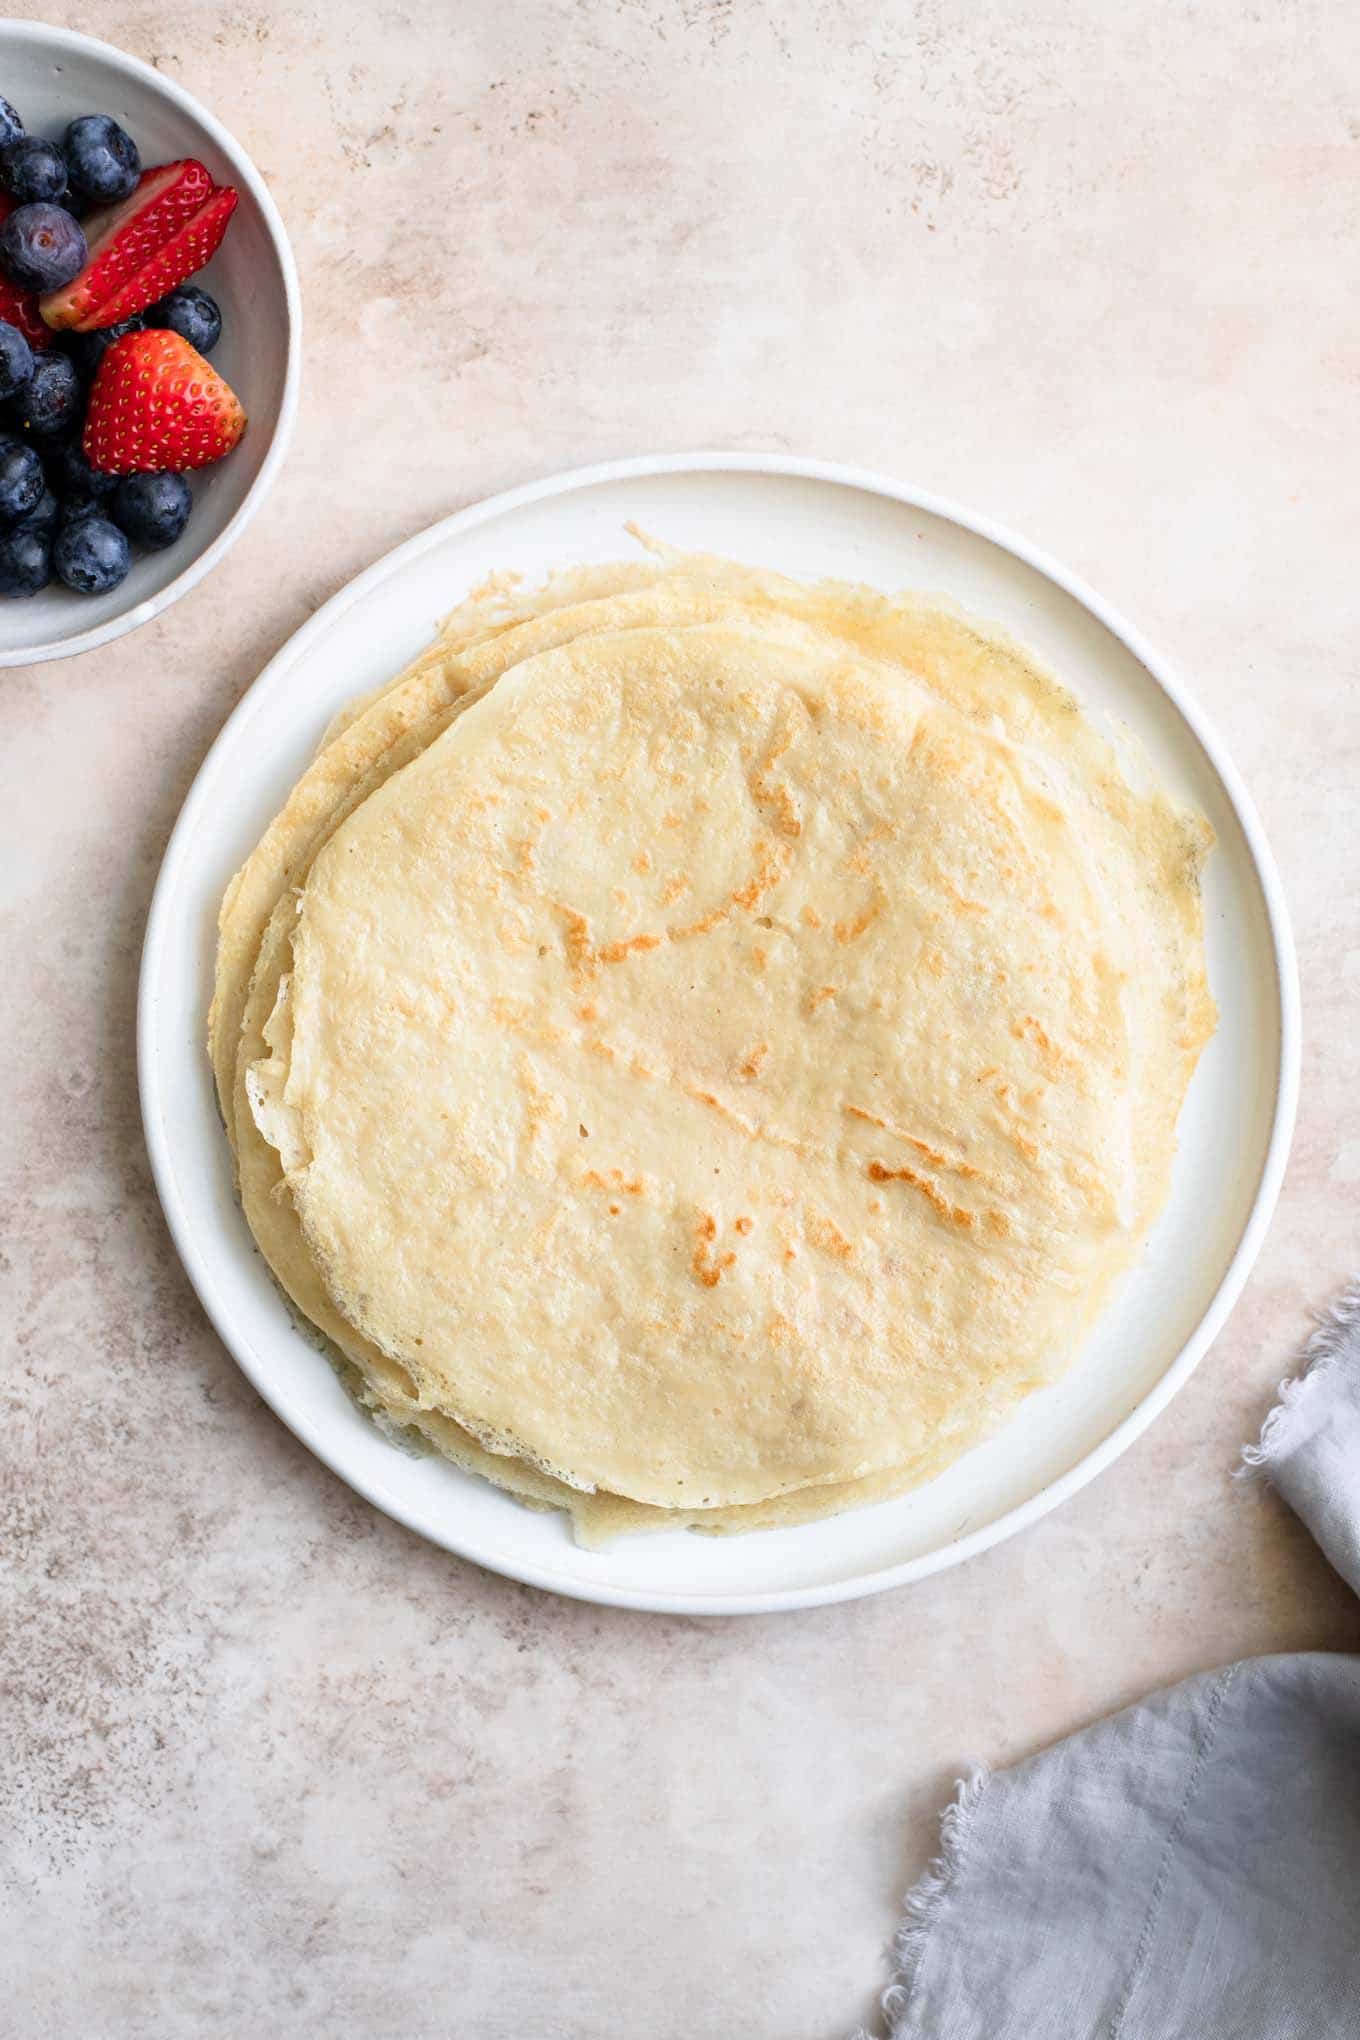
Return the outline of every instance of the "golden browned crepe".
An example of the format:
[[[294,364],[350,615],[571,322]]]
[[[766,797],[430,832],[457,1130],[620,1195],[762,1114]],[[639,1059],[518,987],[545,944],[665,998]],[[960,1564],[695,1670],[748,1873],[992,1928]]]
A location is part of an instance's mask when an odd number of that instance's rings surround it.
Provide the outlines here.
[[[1126,786],[1106,745],[1034,662],[939,604],[793,583],[707,558],[663,554],[656,562],[558,577],[529,598],[492,588],[457,612],[430,654],[340,722],[224,902],[211,1047],[248,1220],[288,1294],[356,1369],[372,1407],[530,1501],[568,1508],[584,1537],[675,1523],[730,1529],[800,1519],[908,1487],[957,1456],[1061,1368],[1164,1201],[1181,1097],[1214,1019],[1204,980],[1197,872],[1210,840],[1206,825]]]

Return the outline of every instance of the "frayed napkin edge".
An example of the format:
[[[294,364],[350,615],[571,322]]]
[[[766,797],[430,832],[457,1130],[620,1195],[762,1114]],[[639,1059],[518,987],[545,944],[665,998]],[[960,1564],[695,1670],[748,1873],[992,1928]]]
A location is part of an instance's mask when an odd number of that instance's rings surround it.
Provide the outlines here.
[[[1348,1284],[1334,1303],[1316,1314],[1316,1325],[1303,1346],[1297,1372],[1279,1383],[1276,1403],[1263,1422],[1257,1443],[1243,1447],[1234,1478],[1249,1482],[1268,1480],[1272,1465],[1288,1454],[1296,1442],[1300,1404],[1305,1390],[1317,1379],[1324,1378],[1360,1347],[1360,1278]]]
[[[939,1851],[903,1899],[901,1921],[893,1940],[895,1976],[880,2000],[890,2037],[902,2031],[935,1923],[964,1868],[975,1821],[992,1775],[987,1765],[973,1764],[955,1783],[954,1795],[939,1817]],[[866,2031],[861,2027],[851,2040],[870,2040]]]

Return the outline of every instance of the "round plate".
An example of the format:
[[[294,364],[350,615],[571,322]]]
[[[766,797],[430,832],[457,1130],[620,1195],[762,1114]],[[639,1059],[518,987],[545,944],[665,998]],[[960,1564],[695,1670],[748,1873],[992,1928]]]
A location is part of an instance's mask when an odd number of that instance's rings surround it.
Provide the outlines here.
[[[1296,969],[1279,880],[1248,796],[1198,710],[1140,639],[1070,575],[980,519],[873,475],[806,460],[714,454],[631,460],[567,474],[515,490],[448,518],[378,562],[318,611],[274,659],[234,712],[197,776],[168,848],[150,915],[140,985],[139,1068],[146,1137],[166,1217],[191,1279],[216,1328],[257,1390],[312,1451],[377,1506],[444,1547],[516,1579],[581,1598],[681,1613],[743,1613],[814,1605],[895,1587],[961,1561],[1034,1521],[1112,1462],[1171,1399],[1220,1329],[1257,1253],[1279,1188],[1295,1112],[1299,1031]],[[226,882],[284,800],[336,708],[397,670],[430,639],[437,619],[493,568],[538,576],[555,567],[627,556],[629,519],[672,542],[802,574],[943,592],[1035,647],[1113,735],[1130,733],[1168,793],[1206,814],[1219,838],[1204,886],[1210,975],[1221,1019],[1184,1104],[1171,1200],[1155,1232],[1066,1377],[1029,1400],[997,1436],[912,1495],[809,1526],[716,1539],[678,1532],[624,1540],[602,1553],[577,1549],[561,1516],[535,1513],[437,1458],[403,1453],[350,1401],[325,1360],[296,1329],[238,1210],[204,1045],[217,907]]]

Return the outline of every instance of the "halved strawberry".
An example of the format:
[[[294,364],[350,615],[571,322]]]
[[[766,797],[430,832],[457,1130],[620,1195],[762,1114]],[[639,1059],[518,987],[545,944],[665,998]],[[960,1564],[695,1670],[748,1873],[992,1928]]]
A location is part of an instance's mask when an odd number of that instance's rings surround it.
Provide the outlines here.
[[[232,187],[215,187],[207,168],[193,158],[146,170],[128,199],[95,213],[83,223],[89,250],[87,264],[70,284],[40,300],[41,315],[49,327],[91,331],[124,320],[149,305],[203,266],[218,247],[238,198]]]
[[[83,437],[83,450],[92,467],[106,473],[194,469],[213,463],[237,445],[247,420],[237,396],[209,364],[183,337],[165,329],[146,329],[125,335],[107,347],[91,389]]]
[[[40,315],[38,294],[21,288],[0,272],[0,319],[17,327],[36,351],[44,351],[52,345],[52,334]],[[0,190],[0,225],[15,208],[17,201]]]

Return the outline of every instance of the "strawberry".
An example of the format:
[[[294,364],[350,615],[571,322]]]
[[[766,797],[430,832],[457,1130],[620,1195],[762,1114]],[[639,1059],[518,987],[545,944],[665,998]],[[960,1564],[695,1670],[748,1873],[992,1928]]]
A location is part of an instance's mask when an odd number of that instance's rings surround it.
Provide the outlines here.
[[[204,265],[219,245],[238,198],[234,188],[214,186],[207,168],[192,158],[146,170],[128,199],[90,215],[83,224],[90,253],[85,266],[70,284],[40,299],[41,314],[49,327],[90,331],[123,321],[148,306]]]
[[[40,301],[36,293],[22,289],[7,277],[0,275],[0,319],[18,327],[35,351],[44,351],[52,345],[53,335],[42,319],[39,310]]]
[[[22,288],[0,273],[0,319],[18,327],[35,351],[45,351],[52,344],[52,333],[41,318],[37,294]],[[16,200],[0,190],[0,225],[15,208]]]
[[[147,329],[126,334],[107,347],[92,386],[83,436],[83,450],[92,467],[105,473],[194,469],[213,463],[234,448],[246,427],[246,416],[235,394],[207,361],[179,335],[165,329]]]

